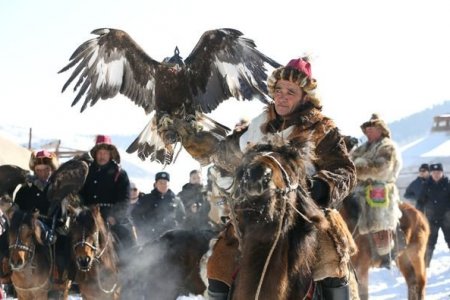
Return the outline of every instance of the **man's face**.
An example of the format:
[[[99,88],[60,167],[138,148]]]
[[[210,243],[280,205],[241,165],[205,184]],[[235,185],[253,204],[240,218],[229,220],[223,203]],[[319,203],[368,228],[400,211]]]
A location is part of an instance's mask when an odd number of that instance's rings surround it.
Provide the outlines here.
[[[169,181],[168,181],[164,179],[160,179],[155,182],[155,187],[160,193],[165,194],[169,189]]]
[[[369,142],[373,142],[378,140],[381,138],[382,132],[380,128],[375,126],[369,126],[371,127],[366,127],[364,132],[367,137]]]
[[[37,178],[42,181],[47,181],[50,176],[52,172],[51,167],[47,165],[43,164],[38,164],[40,165],[36,165],[34,171]]]
[[[108,163],[111,159],[111,154],[110,150],[102,149],[98,149],[100,150],[97,150],[95,159],[97,164],[100,166],[102,166]]]
[[[275,87],[274,95],[275,109],[278,115],[282,117],[288,116],[293,113],[298,106],[302,104],[304,96],[304,93],[297,83],[292,82],[287,80],[278,80]]]
[[[202,177],[200,173],[193,173],[190,177],[190,183],[193,184],[201,184],[202,182]]]
[[[431,176],[433,180],[437,182],[438,181],[443,177],[443,171],[436,170],[432,170],[434,171],[431,171]]]
[[[419,169],[419,177],[424,178],[428,178],[430,174],[429,171],[425,169],[421,169],[420,171]]]

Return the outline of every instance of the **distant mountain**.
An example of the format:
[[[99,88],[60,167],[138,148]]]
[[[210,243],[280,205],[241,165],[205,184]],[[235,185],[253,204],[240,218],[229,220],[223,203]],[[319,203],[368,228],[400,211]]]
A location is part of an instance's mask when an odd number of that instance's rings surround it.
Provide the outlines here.
[[[447,101],[442,104],[431,107],[422,111],[388,124],[392,134],[392,138],[400,145],[406,144],[423,137],[428,134],[431,130],[433,122],[433,117],[437,115],[450,113],[450,101]]]

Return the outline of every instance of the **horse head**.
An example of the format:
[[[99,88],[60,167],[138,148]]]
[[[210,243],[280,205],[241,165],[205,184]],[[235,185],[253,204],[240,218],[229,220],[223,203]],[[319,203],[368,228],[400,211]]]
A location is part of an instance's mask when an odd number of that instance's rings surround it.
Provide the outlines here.
[[[40,238],[41,234],[41,227],[38,223],[39,211],[37,211],[30,213],[22,211],[16,206],[12,206],[6,213],[9,223],[8,237],[9,245],[9,263],[13,271],[17,271],[22,269],[28,265],[33,260],[36,250],[36,245],[43,243]]]
[[[312,200],[309,195],[306,182],[308,173],[312,167],[309,144],[300,145],[285,145],[281,146],[267,145],[259,145],[246,152],[235,174],[231,203],[232,211],[236,215],[239,225],[239,230],[244,233],[245,227],[253,224],[264,227],[283,222],[285,231],[295,224],[299,215],[309,222],[320,222],[322,217],[318,207]]]
[[[106,233],[106,230],[98,205],[91,208],[85,208],[71,211],[76,214],[71,225],[70,236],[71,243],[76,264],[79,270],[83,272],[86,272],[90,270],[94,261],[99,260],[104,253],[108,243],[109,234]]]

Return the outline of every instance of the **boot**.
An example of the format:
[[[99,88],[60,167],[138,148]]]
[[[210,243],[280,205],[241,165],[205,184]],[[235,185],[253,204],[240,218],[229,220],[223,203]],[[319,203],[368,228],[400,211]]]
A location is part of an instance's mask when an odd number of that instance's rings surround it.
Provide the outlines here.
[[[38,222],[41,228],[41,239],[45,246],[53,245],[56,241],[56,235],[55,235],[53,230],[46,225],[46,224],[41,221]]]
[[[381,268],[385,268],[389,270],[391,269],[391,262],[392,262],[391,258],[392,258],[391,254],[385,254],[387,255],[380,256],[381,260],[380,266]]]
[[[212,300],[227,300],[228,298],[228,293],[222,292],[215,292],[208,289],[207,293],[208,297],[207,299]]]
[[[347,278],[343,277],[344,278],[326,278],[318,282],[321,293],[322,299],[327,300],[346,300],[350,299],[350,290]]]
[[[228,285],[221,281],[212,279],[208,279],[208,291],[207,289],[208,298],[206,299],[213,300],[226,300],[228,299],[229,289],[230,289]]]

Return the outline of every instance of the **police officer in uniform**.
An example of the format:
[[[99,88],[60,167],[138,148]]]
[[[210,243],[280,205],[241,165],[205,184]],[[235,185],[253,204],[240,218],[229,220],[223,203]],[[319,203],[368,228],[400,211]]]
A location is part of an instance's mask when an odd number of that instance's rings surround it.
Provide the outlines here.
[[[155,175],[154,189],[150,193],[145,195],[139,199],[131,213],[135,227],[136,226],[138,238],[141,243],[153,240],[157,238],[166,231],[177,228],[181,224],[183,223],[185,216],[185,211],[183,203],[181,201],[169,187],[170,177],[169,173],[165,172],[160,172]]]

